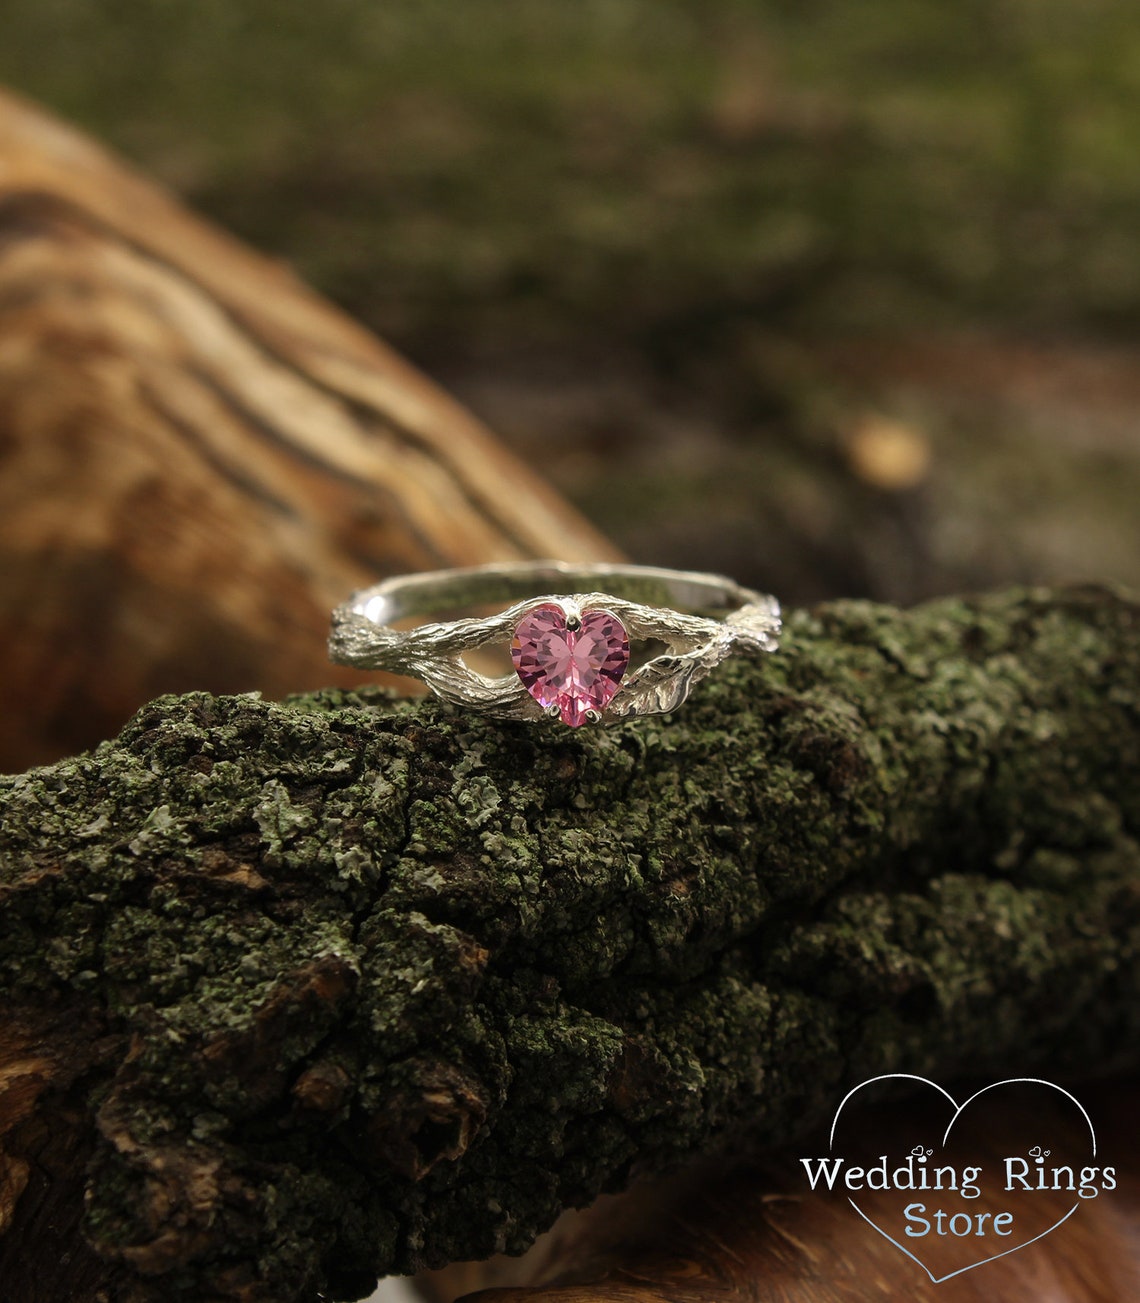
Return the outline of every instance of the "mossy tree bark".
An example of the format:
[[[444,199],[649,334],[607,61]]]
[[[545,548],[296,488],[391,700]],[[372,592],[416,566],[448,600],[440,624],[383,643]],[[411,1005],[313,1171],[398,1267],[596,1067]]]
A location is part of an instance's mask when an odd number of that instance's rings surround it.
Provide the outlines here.
[[[830,1114],[843,1087],[875,1072],[1084,1071],[1135,1063],[1140,1042],[1140,605],[1118,592],[1087,589],[940,601],[909,612],[845,602],[791,617],[784,650],[759,665],[729,662],[678,714],[603,731],[499,725],[432,703],[334,691],[284,702],[200,694],[156,701],[95,752],[4,782],[0,962],[9,1014],[0,1048],[0,1275],[20,1299],[153,1299],[300,1300],[365,1293],[376,1274],[525,1247],[563,1209],[697,1153],[786,1141]],[[62,1226],[68,1240],[46,1288],[41,1272]]]

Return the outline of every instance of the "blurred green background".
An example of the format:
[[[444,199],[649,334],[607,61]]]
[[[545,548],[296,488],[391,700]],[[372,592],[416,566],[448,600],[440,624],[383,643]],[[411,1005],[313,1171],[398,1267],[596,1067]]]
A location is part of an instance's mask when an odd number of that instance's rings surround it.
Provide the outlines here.
[[[465,399],[638,559],[720,568],[799,600],[850,592],[908,601],[936,591],[1021,580],[1101,577],[1140,582],[1140,7],[1128,0],[329,0],[7,0],[0,12],[0,79],[89,128],[253,245],[282,258]]]

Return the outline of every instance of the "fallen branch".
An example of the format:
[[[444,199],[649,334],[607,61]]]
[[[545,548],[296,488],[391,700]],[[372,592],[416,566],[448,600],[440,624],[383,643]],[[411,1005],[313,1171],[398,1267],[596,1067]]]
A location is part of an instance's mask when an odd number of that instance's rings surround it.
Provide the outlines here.
[[[0,970],[8,1010],[0,1037],[0,1278],[19,1300],[300,1300],[365,1293],[376,1274],[523,1248],[563,1209],[697,1153],[786,1141],[829,1116],[844,1086],[875,1072],[1101,1071],[1135,1062],[1140,1041],[1140,605],[1103,589],[943,600],[909,612],[843,602],[790,618],[784,649],[760,665],[729,662],[678,714],[605,731],[497,725],[437,704],[334,691],[275,704],[252,697],[165,697],[141,711],[118,739],[76,759],[4,781]]]
[[[258,688],[273,696],[331,682],[353,687],[360,677],[328,665],[325,652],[328,611],[355,588],[407,571],[555,553],[572,560],[614,557],[614,549],[467,411],[377,339],[276,264],[210,226],[86,137],[0,88],[0,627],[0,770],[53,760],[116,732],[135,708],[159,693],[202,687],[221,692]]]

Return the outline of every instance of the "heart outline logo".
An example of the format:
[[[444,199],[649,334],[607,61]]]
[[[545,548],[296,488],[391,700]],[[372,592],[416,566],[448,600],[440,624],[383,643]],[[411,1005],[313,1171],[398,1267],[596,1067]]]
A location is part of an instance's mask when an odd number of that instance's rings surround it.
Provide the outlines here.
[[[1089,1129],[1093,1158],[1097,1152],[1096,1134],[1091,1119],[1082,1104],[1070,1092],[1050,1081],[1029,1077],[1007,1078],[982,1087],[960,1105],[943,1086],[917,1074],[903,1073],[887,1073],[866,1080],[851,1089],[840,1102],[834,1114],[829,1135],[829,1148],[834,1152],[835,1132],[844,1107],[859,1091],[878,1082],[893,1080],[907,1080],[921,1083],[939,1092],[955,1110],[943,1134],[941,1143],[944,1147],[954,1125],[966,1108],[975,1100],[987,1092],[1002,1086],[1025,1084],[1045,1086],[1060,1093],[1076,1106]],[[884,1230],[858,1206],[854,1198],[848,1195],[849,1204],[873,1229],[921,1268],[934,1285],[1023,1249],[1049,1235],[1072,1216],[1080,1204],[1080,1199],[1060,1218],[1044,1231],[1026,1241],[941,1276],[935,1276],[917,1256]]]

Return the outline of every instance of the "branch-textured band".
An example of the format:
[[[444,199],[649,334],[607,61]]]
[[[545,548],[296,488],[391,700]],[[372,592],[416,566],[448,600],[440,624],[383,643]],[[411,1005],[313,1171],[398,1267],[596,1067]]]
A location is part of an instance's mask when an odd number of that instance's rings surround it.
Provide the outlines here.
[[[781,625],[779,603],[721,576],[641,566],[540,561],[505,563],[397,577],[356,593],[333,612],[329,648],[332,661],[365,669],[380,669],[422,680],[442,699],[500,719],[540,721],[546,713],[515,674],[491,678],[468,666],[463,656],[496,643],[509,643],[525,614],[554,601],[578,618],[592,607],[617,615],[630,639],[665,646],[624,679],[616,696],[607,698],[597,715],[607,723],[639,715],[667,712],[685,702],[693,686],[735,651],[755,655],[775,650]],[[391,627],[403,617],[510,599],[526,595],[498,614],[425,623],[409,631]],[[718,612],[717,619],[659,604],[667,601]]]

